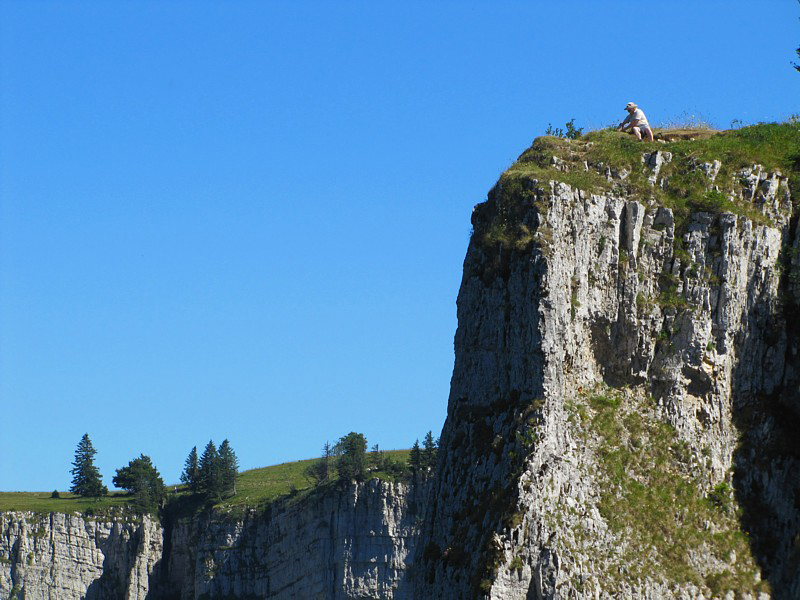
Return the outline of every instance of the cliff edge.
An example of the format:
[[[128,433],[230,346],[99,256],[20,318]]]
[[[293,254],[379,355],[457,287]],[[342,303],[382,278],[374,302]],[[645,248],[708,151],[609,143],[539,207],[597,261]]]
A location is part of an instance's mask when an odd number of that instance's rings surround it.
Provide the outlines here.
[[[408,593],[405,572],[413,557],[422,513],[414,490],[405,484],[373,480],[360,484],[338,485],[300,499],[286,498],[271,503],[266,509],[251,509],[240,515],[217,511],[165,518],[162,523],[150,517],[121,514],[92,517],[54,513],[40,514],[28,512],[0,513],[0,598],[19,600],[191,600],[223,598],[270,599],[311,598],[349,599],[413,598]]]

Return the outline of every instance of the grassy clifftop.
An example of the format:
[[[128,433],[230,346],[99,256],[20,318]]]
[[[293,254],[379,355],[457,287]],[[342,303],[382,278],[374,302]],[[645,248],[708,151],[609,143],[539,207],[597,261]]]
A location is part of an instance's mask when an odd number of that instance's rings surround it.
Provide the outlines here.
[[[730,131],[694,129],[656,131],[656,142],[638,142],[631,135],[611,130],[594,131],[575,139],[546,136],[537,138],[502,175],[485,203],[478,205],[473,216],[473,226],[477,241],[485,248],[502,248],[523,250],[535,241],[534,229],[547,240],[549,233],[543,224],[531,222],[528,207],[533,204],[543,211],[551,182],[560,182],[589,194],[614,194],[635,199],[646,205],[667,207],[673,211],[677,231],[682,232],[693,212],[734,213],[761,224],[770,224],[778,215],[785,222],[786,209],[760,204],[758,187],[765,176],[778,176],[788,188],[795,204],[800,198],[800,120],[786,123],[761,124]]]
[[[656,131],[656,142],[638,142],[631,135],[609,130],[595,131],[573,140],[547,136],[538,138],[501,177],[501,182],[522,178],[560,181],[588,192],[602,192],[621,187],[628,191],[636,192],[644,198],[673,209],[679,215],[696,210],[739,213],[759,220],[758,212],[752,206],[737,200],[741,195],[741,171],[759,165],[767,172],[779,172],[789,177],[793,197],[800,197],[800,121],[761,124],[730,131],[696,130]],[[650,170],[643,167],[644,156],[657,151],[669,158],[660,168],[658,178],[663,184],[653,185]],[[714,168],[714,161],[719,161],[718,170],[712,179],[717,189],[710,189],[707,164]]]
[[[304,469],[316,459],[308,459],[244,471],[237,476],[237,494],[216,505],[217,509],[261,506],[280,498],[305,492],[313,486],[304,476]],[[79,497],[72,494],[61,492],[59,498],[51,498],[51,492],[0,492],[0,512],[27,511],[42,513],[56,512],[105,515],[128,509],[132,506],[132,496],[122,492],[114,493],[97,499]],[[182,486],[169,485],[168,490],[168,500],[189,499],[189,495]],[[397,462],[404,462],[408,460],[409,450],[385,451],[388,457]],[[391,479],[391,475],[378,471],[370,472],[371,477],[383,479]]]

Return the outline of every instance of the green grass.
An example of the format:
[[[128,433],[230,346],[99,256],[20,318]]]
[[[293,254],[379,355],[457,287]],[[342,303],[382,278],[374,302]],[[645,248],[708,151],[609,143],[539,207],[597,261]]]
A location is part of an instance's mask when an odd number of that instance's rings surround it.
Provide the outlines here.
[[[237,495],[225,500],[219,505],[230,506],[254,506],[268,503],[280,497],[309,489],[313,486],[304,476],[304,470],[317,459],[308,459],[255,469],[241,473],[237,479]],[[392,450],[385,451],[386,455],[399,462],[407,462],[410,450]],[[392,479],[389,475],[379,472],[371,472],[369,477],[376,477],[382,479]]]
[[[306,490],[312,487],[303,474],[306,467],[317,459],[309,459],[255,469],[240,473],[237,479],[237,495],[226,499],[217,505],[228,507],[258,506],[266,504],[280,497]],[[51,492],[0,492],[0,511],[29,511],[41,513],[57,512],[64,513],[78,512],[83,513],[106,514],[115,508],[127,508],[133,497],[121,492],[97,499],[81,498],[68,493],[61,492],[61,499],[51,499]],[[184,487],[169,485],[168,498],[183,499],[191,508],[197,508],[196,503],[188,502],[189,496]],[[384,453],[397,462],[407,462],[410,450],[391,450]],[[371,472],[369,476],[387,480],[394,479],[390,474],[379,472]]]
[[[557,181],[564,183],[572,187],[593,193],[600,193],[611,188],[611,184],[601,175],[594,171],[571,171],[563,172],[548,166],[544,167],[533,162],[517,162],[504,173],[504,177],[508,179],[519,177],[538,180],[542,182]]]
[[[487,246],[501,245],[518,250],[524,250],[531,244],[534,238],[529,228],[523,224],[513,225],[506,223],[494,222],[483,235],[482,242]]]
[[[760,164],[768,170],[780,170],[785,173],[798,167],[797,162],[800,158],[800,122],[783,123],[764,123],[735,130],[723,131],[712,134],[707,132],[698,132],[698,137],[692,140],[676,140],[664,144],[657,142],[638,142],[630,135],[614,131],[604,130],[588,133],[582,137],[582,141],[594,142],[586,154],[587,159],[617,166],[625,166],[632,169],[641,165],[641,153],[656,149],[673,153],[673,162],[681,163],[685,159],[691,158],[701,162],[721,161],[724,169],[735,170],[755,164]]]
[[[84,513],[88,510],[98,513],[117,507],[121,508],[127,506],[131,500],[130,496],[122,492],[112,494],[97,499],[79,497],[69,493],[61,492],[61,497],[56,499],[51,498],[51,492],[0,492],[0,511],[6,512],[15,511],[27,511],[43,513],[55,512],[66,513],[78,512]]]

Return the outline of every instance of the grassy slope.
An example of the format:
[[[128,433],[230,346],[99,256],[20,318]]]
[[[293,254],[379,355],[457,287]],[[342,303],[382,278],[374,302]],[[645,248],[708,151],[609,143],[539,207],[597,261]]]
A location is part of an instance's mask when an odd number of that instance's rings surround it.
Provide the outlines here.
[[[303,470],[315,459],[309,459],[250,470],[240,473],[237,479],[237,495],[224,501],[224,506],[253,506],[263,504],[290,493],[294,489],[299,491],[312,487],[303,475]],[[62,492],[60,500],[51,498],[51,492],[0,492],[0,511],[30,511],[43,513],[56,512],[66,513],[77,512],[85,513],[89,509],[96,512],[105,511],[114,507],[122,508],[128,505],[130,497],[123,493],[114,494],[98,499],[86,499]],[[397,462],[406,462],[409,450],[392,450],[385,453]],[[186,495],[180,486],[169,485],[168,488],[170,495]],[[387,479],[391,477],[379,472],[373,472],[372,476]]]
[[[104,510],[116,507],[125,507],[130,497],[122,493],[110,495],[99,499],[83,498],[67,493],[61,493],[61,498],[51,498],[51,492],[0,492],[0,511],[22,511],[70,513],[75,512],[85,512],[89,509],[94,510]]]
[[[294,490],[301,491],[311,487],[310,483],[303,476],[304,469],[316,459],[310,459],[251,470],[241,473],[237,480],[237,495],[224,501],[227,506],[256,505],[269,502]],[[409,450],[385,451],[386,455],[398,462],[407,462]],[[386,479],[391,478],[380,472],[372,472],[370,476]]]

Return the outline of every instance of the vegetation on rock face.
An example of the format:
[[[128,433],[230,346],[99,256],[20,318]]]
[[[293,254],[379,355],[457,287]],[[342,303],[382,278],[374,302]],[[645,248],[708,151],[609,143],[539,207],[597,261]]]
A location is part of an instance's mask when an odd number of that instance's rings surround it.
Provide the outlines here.
[[[632,577],[651,577],[676,584],[687,583],[709,588],[715,595],[731,590],[735,592],[764,591],[769,587],[757,577],[758,571],[747,537],[742,531],[730,486],[724,481],[707,492],[701,476],[702,464],[671,427],[657,417],[651,400],[641,394],[620,392],[608,389],[601,393],[581,395],[566,406],[584,443],[593,448],[599,470],[597,477],[601,491],[598,510],[612,532],[619,536],[619,546],[614,555],[607,557],[607,575],[610,581],[619,580],[626,572]],[[700,564],[692,558],[711,554],[721,565],[735,563],[734,572],[706,563]],[[591,545],[590,534],[577,531],[576,538]]]

